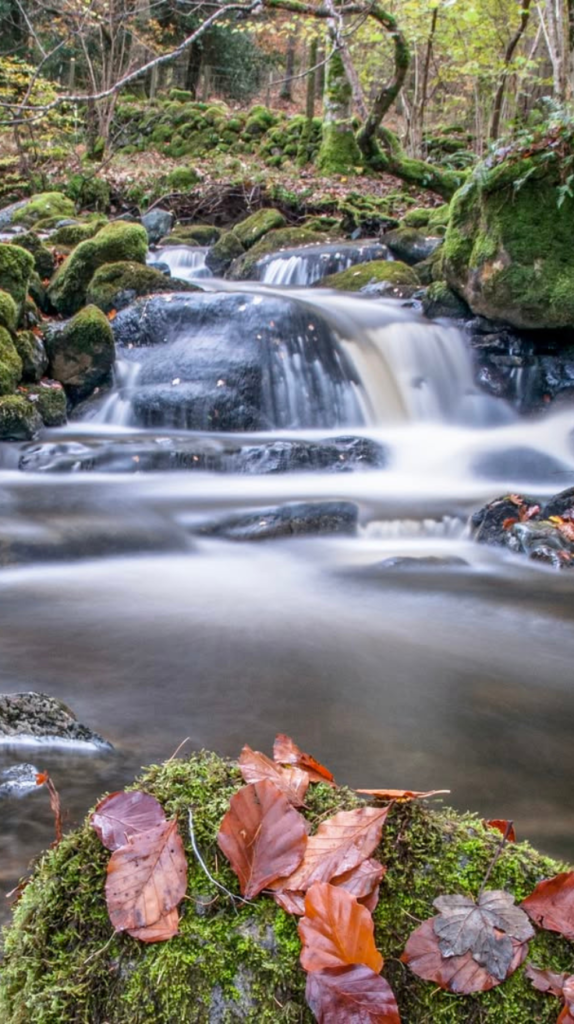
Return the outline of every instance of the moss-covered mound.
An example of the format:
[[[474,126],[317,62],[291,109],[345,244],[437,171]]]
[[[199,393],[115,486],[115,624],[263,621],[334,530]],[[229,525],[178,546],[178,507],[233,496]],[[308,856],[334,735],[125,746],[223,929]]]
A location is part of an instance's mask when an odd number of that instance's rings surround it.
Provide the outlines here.
[[[22,380],[29,383],[37,383],[44,375],[48,367],[48,359],[43,342],[33,331],[21,330],[14,337],[14,344],[22,362]]]
[[[91,219],[80,223],[64,225],[53,232],[50,236],[50,244],[59,247],[72,248],[84,241],[94,237],[107,222],[105,218],[101,217]]]
[[[17,308],[13,298],[7,291],[0,291],[0,327],[4,327],[11,331],[15,329],[17,320]]]
[[[123,308],[133,301],[137,297],[159,292],[178,291],[194,291],[198,289],[188,282],[168,277],[154,268],[131,262],[120,262],[103,265],[95,273],[88,288],[86,300],[106,313]]]
[[[448,282],[467,302],[474,312],[491,318],[504,320],[520,328],[557,328],[574,326],[574,235],[570,227],[574,220],[574,199],[563,186],[559,157],[549,151],[532,157],[508,160],[491,169],[479,164],[469,180],[456,194],[451,203],[451,214],[444,245],[444,268]]]
[[[28,251],[16,245],[8,244],[0,244],[0,289],[9,293],[12,297],[17,307],[18,317],[20,316],[27,294],[30,276],[34,268],[34,258]]]
[[[0,441],[28,441],[34,439],[42,427],[42,420],[34,405],[21,395],[8,395],[0,398]]]
[[[49,369],[51,377],[63,384],[70,401],[76,402],[90,395],[96,387],[100,386],[109,379],[115,358],[115,348],[113,334],[110,324],[103,312],[92,304],[84,308],[62,328],[50,329],[45,340],[49,359]]]
[[[202,224],[196,224],[190,226],[176,225],[170,234],[161,239],[159,244],[162,246],[169,245],[208,246],[217,242],[221,235],[221,230],[212,225]]]
[[[290,248],[297,248],[305,245],[319,243],[325,244],[334,239],[317,230],[313,230],[304,226],[300,227],[281,228],[270,231],[245,254],[236,259],[232,266],[230,275],[234,280],[247,279],[251,276],[255,264],[261,259],[275,252]]]
[[[262,209],[251,215],[236,225],[233,230],[235,234],[245,249],[250,249],[266,235],[272,230],[281,228],[285,226],[285,219],[279,211],[272,208]]]
[[[428,288],[422,300],[423,311],[428,318],[463,318],[469,315],[468,305],[443,281],[433,281]]]
[[[389,291],[398,286],[418,287],[419,283],[417,276],[413,269],[399,261],[376,260],[352,266],[345,270],[328,276],[320,281],[320,286],[346,291],[358,291],[371,284],[388,284]]]
[[[232,892],[238,892],[237,880],[216,846],[216,835],[231,796],[243,784],[237,767],[211,754],[201,753],[185,761],[177,760],[149,769],[137,785],[159,798],[168,816],[177,815],[189,865],[188,894],[181,907],[180,935],[165,943],[146,945],[123,935],[114,935],[106,912],[104,886],[109,855],[87,823],[42,858],[16,907],[12,927],[6,932],[5,957],[0,974],[0,1018],[4,1024],[176,1024],[225,1024],[297,1024],[314,1020],[304,1001],[305,975],[299,966],[298,923],[263,895],[252,904],[234,903],[211,883],[193,852],[188,831],[188,812],[192,808],[196,843],[212,875]],[[375,916],[377,944],[387,961],[383,972],[394,988],[404,1024],[555,1024],[557,1004],[532,988],[522,967],[508,982],[486,994],[458,998],[416,978],[397,960],[417,923],[433,914],[432,901],[438,894],[456,892],[476,895],[500,840],[500,834],[485,827],[478,818],[409,804],[396,806],[389,815],[377,857],[388,866]],[[542,877],[555,874],[559,866],[522,843],[509,845],[499,858],[488,885],[505,888],[522,900]],[[314,830],[323,818],[360,802],[350,790],[312,786],[304,812]],[[573,971],[572,947],[558,937],[543,932],[531,944],[531,959],[539,965]]]
[[[57,381],[46,381],[27,387],[20,387],[19,392],[35,407],[45,426],[50,427],[56,427],[65,424],[67,419],[67,403],[65,391]]]
[[[22,375],[22,362],[12,338],[10,334],[6,328],[0,326],[0,395],[7,395],[12,393],[20,380]]]
[[[55,264],[54,255],[50,250],[41,240],[35,232],[30,231],[19,235],[17,240],[18,246],[27,250],[33,256],[34,262],[34,268],[41,280],[48,279],[54,274]]]
[[[44,221],[62,219],[73,217],[75,213],[75,209],[73,201],[61,193],[57,192],[47,192],[35,195],[23,206],[14,213],[12,222],[30,227]]]
[[[98,268],[107,263],[130,261],[144,264],[147,252],[148,244],[146,231],[142,226],[118,221],[108,225],[100,230],[96,236],[79,244],[58,270],[49,287],[48,294],[53,306],[61,313],[68,315],[75,313],[84,305],[87,289],[91,279]]]

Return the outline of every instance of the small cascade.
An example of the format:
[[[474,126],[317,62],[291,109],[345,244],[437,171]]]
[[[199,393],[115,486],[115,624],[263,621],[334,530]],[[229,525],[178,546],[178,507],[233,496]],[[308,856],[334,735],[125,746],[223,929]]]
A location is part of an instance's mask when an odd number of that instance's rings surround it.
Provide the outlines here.
[[[85,417],[93,423],[113,423],[119,426],[129,425],[131,417],[131,403],[141,367],[139,363],[119,358],[116,362],[114,369],[114,387],[99,409],[94,413]]]
[[[255,266],[254,278],[265,284],[277,286],[310,286],[327,276],[347,269],[352,265],[378,259],[390,259],[389,251],[386,246],[376,242],[360,244],[347,243],[311,245],[276,253],[259,261]]]
[[[166,264],[170,269],[172,277],[188,281],[204,278],[208,278],[212,276],[211,272],[205,262],[208,249],[201,247],[182,246],[167,246],[150,254],[147,262]]]

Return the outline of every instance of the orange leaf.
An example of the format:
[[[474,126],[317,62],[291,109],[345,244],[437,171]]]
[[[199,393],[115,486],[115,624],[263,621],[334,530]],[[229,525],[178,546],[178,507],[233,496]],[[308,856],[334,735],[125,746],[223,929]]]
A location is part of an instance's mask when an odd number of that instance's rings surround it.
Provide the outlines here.
[[[363,795],[368,795],[380,800],[402,800],[407,801],[417,799],[427,798],[436,795],[445,794],[449,794],[451,790],[412,791],[406,790],[384,789],[357,789],[356,792]]]
[[[231,798],[230,807],[223,819],[217,839],[220,848],[228,859],[239,879],[241,892],[247,898],[252,898],[282,875],[293,872],[301,864],[307,844],[307,823],[301,814],[293,808],[284,795],[272,781],[264,780],[244,787]]]
[[[519,522],[519,519],[516,517],[508,517],[503,520],[502,526],[505,531],[507,531],[512,528],[515,524]]]
[[[181,839],[177,830],[177,822],[175,818],[128,838],[127,843],[113,852],[108,865],[106,887],[106,898],[110,919],[116,931],[132,930],[156,925],[159,920],[175,908],[185,895],[187,876],[187,863]]]
[[[538,884],[531,895],[524,900],[521,906],[538,926],[546,930],[558,932],[571,941],[574,941],[574,872],[565,872]]]
[[[150,943],[164,941],[168,940],[177,935],[179,923],[179,913],[176,907],[162,916],[156,923],[145,927],[126,930],[130,936],[146,943]]]
[[[48,772],[44,772],[36,774],[36,785],[45,785],[49,795],[50,806],[54,817],[55,829],[55,842],[51,845],[56,845],[61,841],[63,834],[63,826],[61,804],[60,797],[51,777]]]
[[[305,771],[309,776],[310,781],[327,783],[332,786],[336,786],[332,773],[310,755],[301,751],[291,738],[284,734],[278,734],[274,740],[273,758],[276,763],[297,767]]]
[[[303,947],[301,953],[301,965],[308,972],[355,964],[364,964],[377,973],[383,968],[383,959],[374,945],[374,922],[368,910],[357,902],[356,898],[344,890],[327,883],[315,883],[310,887],[305,899],[305,916],[301,919],[298,928]]]
[[[108,312],[107,317],[109,321],[113,321],[117,315],[117,310],[113,309],[112,310]]]
[[[308,975],[306,989],[306,1000],[316,1019],[319,1024],[400,1024],[400,1016],[394,995],[387,981],[369,968],[362,965],[349,966],[314,972]]]
[[[502,835],[506,835],[507,842],[516,842],[516,835],[514,827],[509,821],[501,819],[493,819],[491,820],[486,820],[482,823],[486,826],[499,831]]]
[[[303,806],[305,796],[310,780],[306,772],[298,768],[282,768],[276,764],[264,754],[253,750],[247,745],[242,749],[239,761],[240,771],[246,783],[252,783],[261,781],[265,779],[272,781],[295,807]]]
[[[91,817],[90,822],[104,846],[113,851],[124,845],[131,836],[162,824],[166,821],[164,810],[157,800],[150,795],[140,791],[119,791],[111,794],[98,803]]]

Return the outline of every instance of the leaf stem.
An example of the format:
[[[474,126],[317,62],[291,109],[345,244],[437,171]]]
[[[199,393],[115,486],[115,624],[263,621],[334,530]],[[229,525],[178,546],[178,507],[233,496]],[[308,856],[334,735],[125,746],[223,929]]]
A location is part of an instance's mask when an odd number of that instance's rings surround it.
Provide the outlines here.
[[[504,849],[513,826],[513,821],[507,821],[505,830],[501,840],[498,845],[494,855],[488,867],[478,894],[477,901],[479,901],[485,889],[487,883]]]

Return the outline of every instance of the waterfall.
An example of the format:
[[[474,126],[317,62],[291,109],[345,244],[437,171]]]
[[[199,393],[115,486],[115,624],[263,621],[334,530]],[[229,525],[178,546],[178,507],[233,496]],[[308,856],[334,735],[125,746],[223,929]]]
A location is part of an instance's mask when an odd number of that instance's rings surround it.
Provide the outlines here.
[[[388,247],[376,242],[359,244],[347,243],[310,245],[275,253],[258,261],[253,272],[254,278],[265,284],[279,286],[310,286],[327,276],[347,269],[352,265],[377,259],[390,259]]]
[[[172,277],[187,281],[204,278],[211,277],[211,272],[205,262],[208,249],[201,247],[182,246],[167,246],[149,254],[148,262],[168,264]]]

